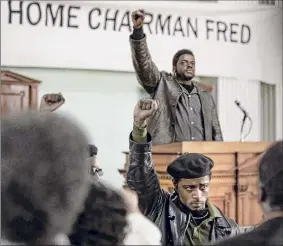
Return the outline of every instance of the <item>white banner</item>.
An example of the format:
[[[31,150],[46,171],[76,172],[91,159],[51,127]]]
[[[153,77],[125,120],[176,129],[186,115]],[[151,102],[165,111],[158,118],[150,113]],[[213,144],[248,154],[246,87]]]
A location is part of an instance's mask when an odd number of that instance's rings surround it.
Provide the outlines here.
[[[197,65],[197,74],[204,76],[240,76],[252,79],[264,80],[268,82],[275,82],[282,78],[282,18],[282,9],[271,8],[267,9],[259,8],[235,8],[235,4],[224,7],[220,4],[203,4],[197,5],[188,3],[182,8],[176,2],[176,9],[162,2],[156,3],[153,6],[151,2],[139,2],[139,6],[134,2],[119,3],[111,2],[46,1],[1,1],[1,65],[8,66],[33,67],[41,67],[133,71],[129,41],[129,36],[132,30],[130,14],[133,9],[144,8],[147,12],[144,29],[148,39],[148,44],[153,58],[160,70],[171,71],[172,57],[177,50],[185,48],[191,49],[195,53]],[[280,69],[280,75],[275,71]],[[281,32],[277,31],[281,26]]]

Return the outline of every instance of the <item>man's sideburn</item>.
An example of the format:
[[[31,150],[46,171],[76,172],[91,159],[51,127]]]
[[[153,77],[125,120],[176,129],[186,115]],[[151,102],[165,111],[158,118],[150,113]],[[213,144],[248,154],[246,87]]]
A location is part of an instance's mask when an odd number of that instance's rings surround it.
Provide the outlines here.
[[[182,179],[178,182],[177,187],[178,192],[180,200],[185,206],[192,210],[203,210],[205,207],[208,196],[210,185],[210,175],[202,177],[193,179]]]

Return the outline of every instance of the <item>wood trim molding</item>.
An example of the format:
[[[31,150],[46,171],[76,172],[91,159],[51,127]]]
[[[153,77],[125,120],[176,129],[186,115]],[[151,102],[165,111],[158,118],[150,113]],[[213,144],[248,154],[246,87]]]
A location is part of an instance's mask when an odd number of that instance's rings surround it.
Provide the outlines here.
[[[4,84],[28,84],[30,85],[35,84],[37,85],[41,83],[41,81],[30,78],[13,72],[8,70],[1,70],[1,83]]]
[[[219,179],[226,178],[232,178],[230,177],[234,178],[236,176],[233,174],[212,174],[212,178],[221,178]],[[164,180],[170,180],[172,179],[171,176],[165,173],[164,174],[162,173],[158,173],[160,172],[156,171],[159,179]],[[257,174],[249,173],[251,174],[241,174],[238,176],[243,177],[257,177]],[[118,169],[118,171],[121,175],[125,175],[126,174],[126,170],[124,169]]]

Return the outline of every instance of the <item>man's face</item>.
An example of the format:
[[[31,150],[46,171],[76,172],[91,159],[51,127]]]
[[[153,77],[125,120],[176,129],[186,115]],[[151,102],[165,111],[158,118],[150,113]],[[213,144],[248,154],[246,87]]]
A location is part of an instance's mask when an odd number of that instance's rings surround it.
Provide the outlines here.
[[[175,68],[174,67],[177,77],[180,78],[182,80],[186,81],[190,81],[195,75],[195,60],[194,56],[186,54],[185,54],[181,56],[180,57]]]
[[[204,177],[193,179],[182,179],[178,182],[177,187],[180,199],[182,203],[190,209],[193,210],[203,210],[205,207],[209,191],[210,181],[210,177],[208,176],[204,176]]]

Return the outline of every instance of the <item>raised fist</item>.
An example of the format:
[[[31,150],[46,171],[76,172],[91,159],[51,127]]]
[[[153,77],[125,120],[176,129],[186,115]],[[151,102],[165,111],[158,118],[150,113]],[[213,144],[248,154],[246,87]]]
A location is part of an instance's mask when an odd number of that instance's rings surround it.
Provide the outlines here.
[[[150,99],[141,99],[139,101],[135,107],[134,112],[134,124],[139,127],[146,127],[148,118],[154,114],[158,107],[158,103],[156,100]]]
[[[132,21],[134,28],[138,29],[139,28],[143,26],[144,19],[145,15],[145,11],[140,9],[138,10],[137,10],[133,12],[132,13],[131,18],[132,16]]]
[[[52,112],[56,110],[62,106],[65,102],[65,98],[63,97],[61,93],[54,93],[50,94],[45,94],[41,99],[39,111],[44,112]]]

